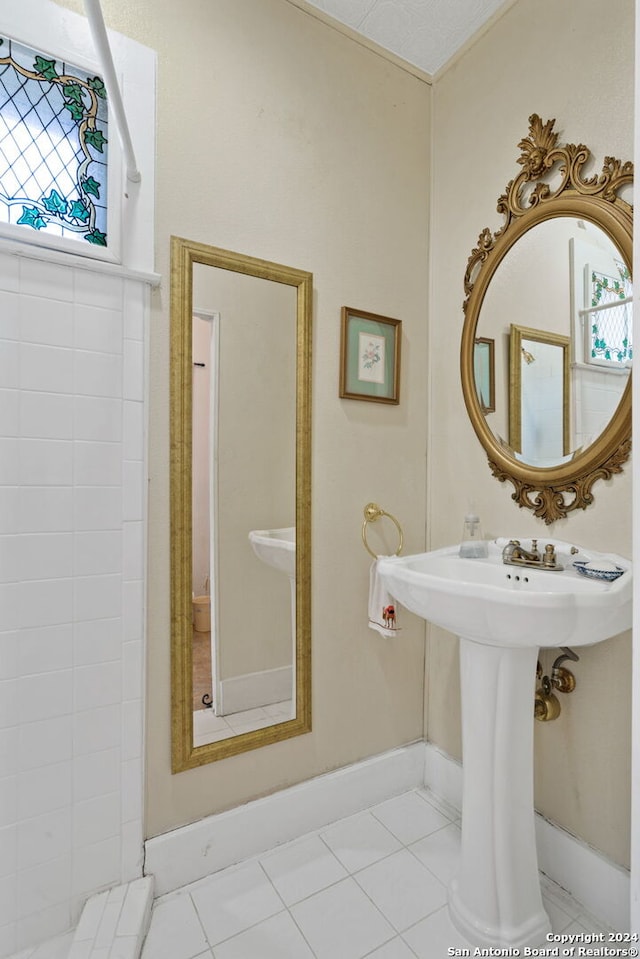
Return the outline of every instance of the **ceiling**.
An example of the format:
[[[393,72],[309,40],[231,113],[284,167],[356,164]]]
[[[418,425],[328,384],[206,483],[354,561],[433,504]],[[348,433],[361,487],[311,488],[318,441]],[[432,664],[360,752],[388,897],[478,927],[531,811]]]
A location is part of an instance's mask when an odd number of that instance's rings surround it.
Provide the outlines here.
[[[431,75],[435,74],[483,25],[504,4],[505,0],[307,0],[310,4],[356,32]]]

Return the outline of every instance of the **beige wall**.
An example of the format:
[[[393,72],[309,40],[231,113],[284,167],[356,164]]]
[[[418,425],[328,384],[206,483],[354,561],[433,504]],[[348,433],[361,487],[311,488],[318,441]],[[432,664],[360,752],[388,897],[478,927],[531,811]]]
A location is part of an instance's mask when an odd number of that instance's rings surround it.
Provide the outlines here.
[[[148,622],[147,835],[151,835],[423,736],[424,627],[408,617],[402,638],[389,642],[366,627],[369,559],[360,542],[361,513],[368,500],[377,500],[403,522],[409,551],[424,546],[425,498],[427,251],[430,86],[283,0],[187,0],[180,4],[141,0],[102,0],[107,25],[158,50],[157,270],[164,276],[152,319],[150,370],[149,612]],[[313,479],[313,733],[172,777],[170,770],[168,369],[169,235],[174,234],[314,272]],[[338,399],[340,309],[344,304],[402,319],[404,339],[401,403],[398,407]],[[81,12],[80,0],[65,0],[65,4]]]
[[[493,479],[464,409],[457,362],[443,363],[440,358],[456,353],[462,327],[462,279],[468,258],[482,228],[497,229],[503,221],[496,211],[497,198],[517,172],[518,141],[528,133],[528,117],[535,112],[545,120],[554,116],[562,141],[587,143],[600,166],[607,154],[630,160],[633,154],[633,0],[613,0],[604,11],[598,0],[584,0],[579,6],[546,0],[520,0],[434,84],[433,218],[432,225],[430,358],[431,362],[429,486],[430,545],[435,548],[458,538],[469,499],[474,499],[486,531],[493,535],[551,535],[631,556],[631,466],[611,482],[595,484],[595,506],[548,528],[511,502],[512,488]],[[630,638],[626,635],[592,648],[582,648],[575,669],[578,686],[556,723],[536,724],[536,805],[546,815],[622,864],[628,864],[630,780]],[[435,629],[430,639],[428,689],[425,703],[428,738],[451,754],[460,755],[459,704],[456,643]]]

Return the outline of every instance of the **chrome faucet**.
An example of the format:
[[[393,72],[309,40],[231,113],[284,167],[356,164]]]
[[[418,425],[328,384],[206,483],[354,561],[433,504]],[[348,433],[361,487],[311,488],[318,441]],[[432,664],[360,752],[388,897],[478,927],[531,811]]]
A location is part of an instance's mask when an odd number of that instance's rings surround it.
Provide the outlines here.
[[[513,539],[503,548],[502,557],[504,564],[551,570],[562,570],[563,566],[557,563],[554,544],[547,544],[544,549],[544,555],[538,550],[537,539],[531,539],[531,550],[526,550],[521,544],[519,540]]]

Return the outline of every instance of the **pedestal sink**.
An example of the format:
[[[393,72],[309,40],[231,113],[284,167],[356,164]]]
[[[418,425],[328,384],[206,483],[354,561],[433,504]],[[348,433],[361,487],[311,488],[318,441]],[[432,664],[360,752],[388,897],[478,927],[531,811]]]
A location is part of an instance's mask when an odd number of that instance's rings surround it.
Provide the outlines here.
[[[256,555],[265,563],[285,573],[290,577],[295,577],[296,549],[296,531],[294,527],[276,529],[252,530],[249,534],[249,540]]]
[[[449,888],[449,909],[454,924],[473,945],[517,947],[542,945],[550,928],[540,892],[535,841],[533,795],[533,737],[535,674],[539,648],[595,644],[632,627],[632,563],[618,556],[581,549],[576,555],[569,543],[552,540],[561,570],[537,569],[503,564],[502,551],[507,540],[491,542],[486,559],[460,559],[457,545],[413,556],[380,558],[378,570],[389,593],[404,607],[460,637],[463,750],[463,792],[462,845],[459,873]],[[625,570],[613,583],[582,576],[572,564],[579,559],[597,565],[615,564]]]

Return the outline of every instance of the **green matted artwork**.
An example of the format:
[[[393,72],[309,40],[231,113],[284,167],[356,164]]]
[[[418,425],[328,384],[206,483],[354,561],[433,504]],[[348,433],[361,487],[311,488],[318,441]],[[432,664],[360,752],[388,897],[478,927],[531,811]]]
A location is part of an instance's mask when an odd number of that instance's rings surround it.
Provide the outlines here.
[[[401,321],[369,312],[342,307],[340,378],[340,397],[350,399],[393,404],[399,404],[400,378]]]

